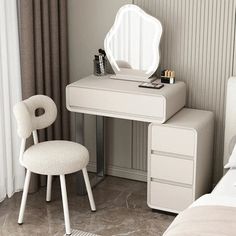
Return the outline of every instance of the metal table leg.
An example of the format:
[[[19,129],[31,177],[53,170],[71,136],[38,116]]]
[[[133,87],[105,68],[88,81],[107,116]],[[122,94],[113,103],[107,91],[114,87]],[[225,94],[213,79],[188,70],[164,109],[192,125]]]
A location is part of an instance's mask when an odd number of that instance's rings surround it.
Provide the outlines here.
[[[104,147],[104,117],[100,116],[96,116],[96,154],[97,152],[96,159],[97,169],[96,173],[94,177],[90,179],[90,181],[92,188],[94,187],[103,180],[104,180],[105,176],[105,166]],[[77,189],[78,195],[83,195],[87,194],[85,185],[83,177],[82,171],[79,171],[77,175]],[[77,142],[77,137],[76,140]]]
[[[105,173],[105,166],[104,149],[104,118],[101,116],[96,116],[96,140],[97,164],[97,175],[100,177],[104,177]]]

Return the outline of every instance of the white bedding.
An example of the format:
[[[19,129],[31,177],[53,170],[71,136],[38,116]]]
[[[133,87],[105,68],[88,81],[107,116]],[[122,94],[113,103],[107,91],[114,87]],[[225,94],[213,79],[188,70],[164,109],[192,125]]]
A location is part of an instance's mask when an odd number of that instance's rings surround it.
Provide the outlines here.
[[[236,169],[230,169],[222,178],[216,186],[212,192],[212,194],[217,195],[225,195],[229,196],[234,197],[236,198],[236,185],[235,187],[236,179]]]
[[[211,194],[207,194],[201,197],[193,203],[192,204],[190,207],[203,206],[221,206],[236,207],[236,199],[235,197],[220,195],[222,196]]]
[[[208,194],[204,195],[194,202],[190,207],[200,206],[207,205],[214,205],[227,206],[236,207],[236,185],[235,187],[236,179],[236,169],[230,169],[222,178],[219,182],[214,189],[211,194]]]

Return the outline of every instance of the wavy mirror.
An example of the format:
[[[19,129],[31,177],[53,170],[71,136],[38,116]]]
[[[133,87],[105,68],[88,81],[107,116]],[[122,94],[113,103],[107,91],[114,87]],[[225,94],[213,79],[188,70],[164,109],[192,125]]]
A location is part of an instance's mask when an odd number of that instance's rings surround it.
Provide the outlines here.
[[[136,5],[128,4],[120,8],[116,16],[114,24],[106,36],[104,43],[105,50],[109,61],[116,75],[112,78],[140,81],[145,81],[152,76],[158,67],[160,58],[159,51],[159,47],[162,30],[162,25],[157,19],[149,15]]]

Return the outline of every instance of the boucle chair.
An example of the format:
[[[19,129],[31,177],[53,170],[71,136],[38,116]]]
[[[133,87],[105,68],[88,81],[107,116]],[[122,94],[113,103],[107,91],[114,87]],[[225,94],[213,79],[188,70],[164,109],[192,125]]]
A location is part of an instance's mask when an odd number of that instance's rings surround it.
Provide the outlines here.
[[[86,167],[89,160],[89,154],[87,149],[80,144],[68,141],[48,141],[39,143],[38,141],[37,130],[45,128],[51,125],[55,120],[57,116],[57,109],[55,104],[51,98],[43,95],[37,95],[29,98],[16,104],[13,111],[17,121],[18,129],[18,134],[22,139],[19,159],[21,164],[27,169],[22,198],[18,220],[18,224],[23,224],[23,220],[27,197],[30,180],[31,172],[48,176],[47,181],[47,186],[46,201],[51,201],[51,195],[52,175],[59,175],[60,177],[61,190],[64,214],[65,226],[67,235],[71,234],[67,195],[65,179],[65,175],[71,173],[82,170],[92,212],[97,210],[96,209],[90,184]],[[31,134],[33,133],[34,144],[25,151],[26,140]],[[36,110],[40,108],[45,111],[41,116],[36,116]]]

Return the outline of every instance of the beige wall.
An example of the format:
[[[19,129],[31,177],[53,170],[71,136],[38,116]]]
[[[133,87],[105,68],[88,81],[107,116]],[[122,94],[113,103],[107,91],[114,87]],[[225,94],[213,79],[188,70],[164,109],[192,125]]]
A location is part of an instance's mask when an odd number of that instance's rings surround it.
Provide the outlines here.
[[[70,78],[71,82],[75,81],[83,77],[93,73],[93,58],[99,48],[104,48],[103,44],[106,33],[108,32],[114,21],[117,10],[123,5],[132,2],[132,0],[68,0],[68,13],[69,35],[69,49],[70,71]]]
[[[71,82],[75,81],[88,75],[93,73],[93,58],[99,48],[104,48],[103,44],[106,33],[108,32],[114,21],[117,12],[120,7],[125,4],[132,3],[132,0],[69,0],[68,5],[69,42],[69,55],[70,77]],[[115,119],[106,119],[106,141],[107,147],[106,152],[108,165],[116,166],[119,172],[120,167],[131,168],[132,129],[132,121],[128,121]],[[86,115],[83,121],[82,116],[77,116],[77,123],[78,127],[84,127],[84,135],[82,135],[82,128],[78,132],[79,141],[83,141],[90,152],[90,158],[93,164],[95,161],[96,148],[95,129],[95,117]],[[72,131],[75,131],[75,121],[73,116],[72,119]]]

